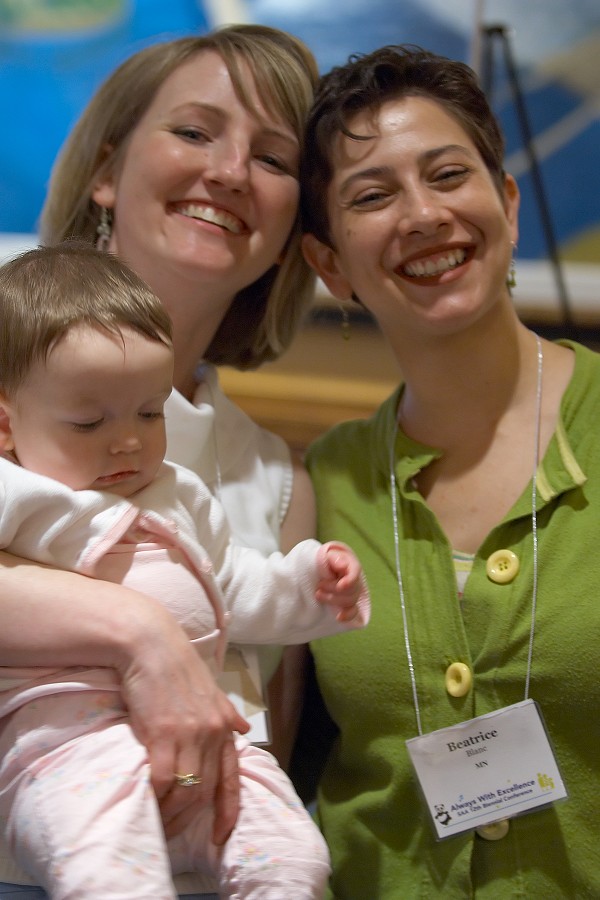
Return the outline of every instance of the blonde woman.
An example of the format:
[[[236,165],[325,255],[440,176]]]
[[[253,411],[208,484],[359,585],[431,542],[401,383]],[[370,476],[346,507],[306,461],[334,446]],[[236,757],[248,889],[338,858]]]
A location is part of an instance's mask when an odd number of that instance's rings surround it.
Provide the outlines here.
[[[317,75],[314,59],[301,42],[286,33],[260,26],[233,26],[211,34],[150,46],[123,63],[98,91],[68,139],[55,168],[41,222],[42,241],[53,244],[70,237],[84,238],[119,256],[135,270],[161,299],[173,322],[176,391],[167,404],[168,458],[196,471],[222,501],[235,540],[266,553],[288,548],[313,531],[313,498],[308,479],[280,439],[260,429],[221,393],[213,363],[227,363],[248,369],[277,356],[289,343],[311,300],[313,278],[299,251],[298,170],[303,127]],[[143,595],[115,586],[34,566],[4,554],[0,577],[2,596],[0,643],[7,666],[90,664],[114,667],[120,675],[136,734],[148,750],[167,835],[180,830],[200,796],[197,788],[176,784],[174,772],[192,772],[203,778],[202,798],[215,803],[214,841],[223,844],[237,816],[238,782],[232,732],[247,727],[204,668],[173,619]],[[9,861],[2,874],[11,881],[28,881]],[[35,631],[23,641],[22,621],[36,621]],[[178,880],[178,889],[194,889],[202,882]],[[77,596],[77,616],[72,615],[72,598]],[[277,660],[265,664],[267,678]]]

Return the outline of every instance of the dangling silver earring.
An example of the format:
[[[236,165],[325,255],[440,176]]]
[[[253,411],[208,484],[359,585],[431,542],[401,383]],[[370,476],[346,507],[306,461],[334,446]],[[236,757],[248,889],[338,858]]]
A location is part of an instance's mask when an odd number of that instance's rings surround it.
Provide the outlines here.
[[[96,249],[104,252],[108,250],[109,245],[112,232],[112,218],[110,210],[105,207],[101,207],[100,218],[96,231],[97,236],[96,245]]]
[[[514,243],[512,243],[512,253],[510,266],[508,275],[506,281],[507,286],[511,291],[515,288],[517,283],[516,278],[515,256],[516,252],[516,248]]]
[[[341,322],[341,328],[342,338],[346,341],[350,340],[351,333],[350,322],[350,318],[348,310],[346,306],[340,304]]]

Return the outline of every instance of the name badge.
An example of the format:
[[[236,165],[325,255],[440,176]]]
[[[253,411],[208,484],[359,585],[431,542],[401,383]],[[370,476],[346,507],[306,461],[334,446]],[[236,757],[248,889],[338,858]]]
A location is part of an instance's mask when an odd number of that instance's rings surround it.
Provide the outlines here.
[[[443,839],[503,819],[511,818],[568,796],[538,707],[533,700],[529,699],[485,715],[408,740],[406,745],[438,839]]]

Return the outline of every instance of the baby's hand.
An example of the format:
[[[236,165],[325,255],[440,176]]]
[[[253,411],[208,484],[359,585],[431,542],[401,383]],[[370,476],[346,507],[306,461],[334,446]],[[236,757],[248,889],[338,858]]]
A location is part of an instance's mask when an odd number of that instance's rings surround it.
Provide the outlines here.
[[[322,545],[318,552],[317,559],[319,580],[315,594],[316,600],[320,603],[337,607],[336,620],[341,623],[353,622],[357,627],[366,625],[369,619],[370,611],[369,597],[361,565],[352,551],[346,545],[336,542],[330,542]]]

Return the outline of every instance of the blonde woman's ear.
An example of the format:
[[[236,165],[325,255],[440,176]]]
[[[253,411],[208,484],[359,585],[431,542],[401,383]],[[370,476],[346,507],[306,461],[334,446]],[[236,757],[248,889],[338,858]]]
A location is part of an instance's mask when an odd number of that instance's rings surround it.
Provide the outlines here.
[[[351,299],[353,292],[351,285],[339,268],[337,255],[334,249],[323,243],[311,234],[305,234],[302,239],[302,251],[307,262],[314,270],[333,296],[340,301]]]
[[[102,146],[102,157],[96,173],[98,177],[93,184],[93,188],[91,192],[91,199],[98,204],[98,206],[110,209],[115,206],[116,196],[116,189],[115,178],[112,165],[108,165],[107,161],[113,152],[113,148],[108,143]]]
[[[115,203],[115,191],[112,180],[107,180],[97,183],[94,187],[91,193],[91,198],[100,208],[112,209]]]

